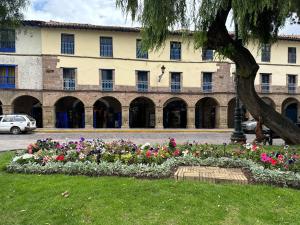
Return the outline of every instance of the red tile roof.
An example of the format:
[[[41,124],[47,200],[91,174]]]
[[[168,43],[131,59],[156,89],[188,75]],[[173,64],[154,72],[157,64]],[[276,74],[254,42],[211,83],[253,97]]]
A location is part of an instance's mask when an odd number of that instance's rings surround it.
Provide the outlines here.
[[[91,24],[71,23],[64,22],[50,21],[30,20],[25,20],[21,23],[26,26],[32,26],[48,28],[53,28],[74,29],[95,30],[107,31],[126,32],[133,32],[138,33],[142,30],[141,29],[140,27],[132,27],[112,26],[93,25]],[[296,41],[300,41],[300,35],[279,35],[279,39],[282,40]],[[171,34],[178,35],[182,33],[183,32],[179,30],[177,31],[172,31]]]

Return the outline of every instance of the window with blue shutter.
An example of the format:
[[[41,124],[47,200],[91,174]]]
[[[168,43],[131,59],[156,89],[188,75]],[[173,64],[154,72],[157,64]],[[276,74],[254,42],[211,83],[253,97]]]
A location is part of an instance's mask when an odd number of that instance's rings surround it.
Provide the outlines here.
[[[206,73],[203,73],[203,79],[202,86],[203,92],[207,93],[212,92],[212,73],[208,72],[204,72]]]
[[[61,37],[61,53],[64,54],[74,54],[74,35],[72,34],[62,34]]]
[[[105,57],[113,57],[113,48],[112,37],[100,37],[100,56]]]
[[[205,61],[209,60],[213,60],[214,54],[213,50],[209,49],[207,49],[203,48],[202,51],[202,60]]]
[[[170,45],[170,59],[173,60],[181,60],[181,42],[171,42]]]
[[[0,52],[14,52],[16,51],[15,46],[15,30],[7,29],[1,29],[0,32]]]
[[[138,39],[137,41],[136,39],[136,58],[143,59],[148,59],[148,52],[143,50],[142,45],[142,40]]]
[[[105,70],[101,70],[102,86],[102,91],[113,91],[113,70],[109,70],[103,69]]]
[[[15,66],[5,65],[0,65],[0,88],[11,89],[15,88]]]

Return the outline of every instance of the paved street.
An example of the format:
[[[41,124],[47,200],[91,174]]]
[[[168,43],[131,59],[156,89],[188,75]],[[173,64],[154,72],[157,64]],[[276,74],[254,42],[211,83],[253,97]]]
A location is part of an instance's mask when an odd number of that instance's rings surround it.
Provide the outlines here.
[[[162,133],[158,132],[152,133],[145,132],[129,133],[125,132],[97,133],[69,133],[38,133],[18,135],[17,136],[8,134],[0,134],[0,151],[22,149],[26,148],[29,144],[34,142],[38,139],[52,138],[52,139],[61,141],[70,140],[77,140],[81,137],[84,137],[88,139],[100,138],[106,141],[110,141],[114,140],[123,139],[134,141],[135,143],[142,144],[146,142],[155,143],[162,143],[167,142],[169,137],[172,137],[176,139],[177,143],[182,143],[188,141],[197,141],[201,143],[223,144],[224,142],[229,143],[230,141],[231,132],[223,132],[219,133],[207,132],[173,132],[168,133],[164,132]],[[248,141],[250,142],[254,140],[254,135],[247,135]],[[275,139],[273,144],[283,144],[282,140]]]

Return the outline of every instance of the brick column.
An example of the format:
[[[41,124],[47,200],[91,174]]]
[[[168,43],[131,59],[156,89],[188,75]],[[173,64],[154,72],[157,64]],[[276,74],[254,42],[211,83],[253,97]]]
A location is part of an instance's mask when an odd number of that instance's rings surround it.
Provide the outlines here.
[[[275,108],[276,111],[281,114],[282,113],[282,109],[281,105],[276,105]]]
[[[157,106],[155,110],[156,110],[155,115],[156,118],[155,119],[156,125],[155,123],[155,128],[159,129],[163,129],[163,109],[164,108],[160,107]]]
[[[217,124],[216,122],[217,128],[228,128],[228,109],[227,105],[225,106],[219,106],[219,109],[217,111]]]
[[[53,107],[51,106],[44,106],[42,107],[43,113],[43,127],[46,128],[55,128],[55,123],[56,119],[54,105]]]
[[[187,128],[194,129],[195,127],[195,108],[193,105],[192,107],[188,107],[187,110]]]
[[[12,114],[13,112],[13,107],[10,105],[2,105],[2,108],[3,114]]]
[[[129,106],[122,106],[122,128],[129,128]]]
[[[85,128],[93,128],[93,107],[85,107]]]

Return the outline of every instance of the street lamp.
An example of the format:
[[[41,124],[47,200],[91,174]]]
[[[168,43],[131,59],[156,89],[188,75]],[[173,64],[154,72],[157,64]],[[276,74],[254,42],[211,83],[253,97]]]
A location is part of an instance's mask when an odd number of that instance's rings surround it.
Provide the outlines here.
[[[231,142],[234,143],[245,143],[247,139],[242,129],[241,122],[242,124],[242,116],[240,104],[238,88],[239,80],[238,67],[236,64],[236,69],[234,81],[235,83],[236,101],[235,107],[234,118],[234,131],[231,136]],[[238,24],[236,22],[235,25],[235,37],[236,41],[241,41],[242,44],[242,40],[239,40],[238,28]]]
[[[166,67],[163,65],[162,64],[161,70],[162,74],[160,75],[159,76],[158,82],[160,82],[165,72]]]
[[[241,123],[242,121],[242,116],[240,104],[239,96],[237,88],[238,88],[238,81],[239,77],[236,73],[235,75],[235,80],[234,78],[235,84],[236,96],[236,100],[234,116],[234,131],[231,136],[231,142],[234,143],[245,143],[247,139],[242,129]]]

